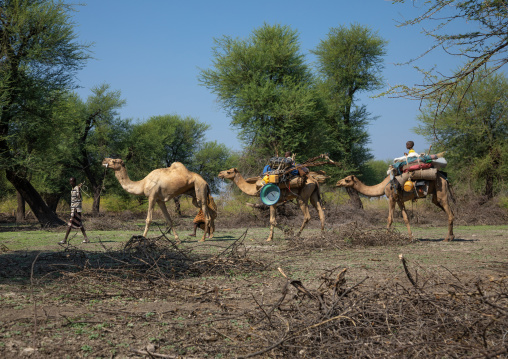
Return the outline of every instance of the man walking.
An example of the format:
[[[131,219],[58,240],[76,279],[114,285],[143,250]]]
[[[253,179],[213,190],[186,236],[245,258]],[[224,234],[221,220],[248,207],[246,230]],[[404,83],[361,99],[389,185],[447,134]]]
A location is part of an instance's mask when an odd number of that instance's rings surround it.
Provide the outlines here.
[[[89,241],[84,227],[82,223],[82,216],[81,218],[82,210],[82,202],[81,189],[82,183],[76,186],[76,179],[72,176],[69,181],[72,188],[71,193],[71,202],[70,206],[71,210],[71,218],[70,218],[64,240],[60,241],[59,244],[66,244],[69,235],[72,228],[76,229],[80,229],[84,236],[83,243],[89,243]]]

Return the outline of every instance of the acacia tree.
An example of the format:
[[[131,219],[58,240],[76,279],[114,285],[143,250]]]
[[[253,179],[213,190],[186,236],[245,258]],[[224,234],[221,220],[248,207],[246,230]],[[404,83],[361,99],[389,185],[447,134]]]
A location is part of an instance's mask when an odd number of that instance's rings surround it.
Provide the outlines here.
[[[225,144],[219,144],[215,141],[209,141],[211,142],[206,142],[200,145],[198,149],[193,155],[192,163],[189,167],[191,170],[201,175],[207,182],[210,186],[212,192],[217,192],[219,191],[222,180],[217,177],[218,173],[223,170],[232,167],[232,154]]]
[[[78,117],[79,109],[74,103],[75,94],[70,93],[58,95],[58,101],[51,106],[51,113],[48,117],[49,121],[46,126],[39,126],[31,128],[34,124],[40,122],[38,117],[29,121],[24,121],[28,127],[27,136],[20,133],[13,137],[16,141],[15,145],[18,150],[22,149],[25,158],[22,163],[26,171],[25,176],[41,195],[47,205],[52,211],[56,212],[57,205],[64,192],[68,189],[68,180],[71,175],[68,171],[72,163],[73,157],[70,153],[70,149],[74,146],[69,143],[73,132],[68,130],[70,119]],[[21,207],[18,197],[18,211],[23,212]]]
[[[51,117],[51,109],[58,100],[62,92],[71,87],[75,72],[81,68],[89,57],[87,50],[88,46],[77,43],[70,16],[73,7],[60,1],[38,0],[0,0],[0,168],[5,169],[6,177],[27,202],[41,225],[55,225],[64,223],[48,207],[26,176],[27,170],[26,161],[30,154],[15,145],[20,142],[20,134],[32,133],[34,137],[30,145],[41,146],[48,138],[48,128],[52,130]],[[31,132],[23,131],[31,128]]]
[[[168,167],[174,162],[181,162],[190,170],[197,172],[206,179],[214,190],[216,174],[220,171],[214,164],[223,164],[228,152],[225,147],[214,143],[205,143],[205,134],[210,126],[190,117],[183,118],[178,115],[153,116],[145,122],[134,125],[130,137],[127,159],[130,163],[129,168],[134,177],[142,178],[155,168]],[[177,213],[181,214],[179,196],[174,198]]]
[[[325,134],[323,142],[332,158],[342,163],[341,174],[358,171],[372,156],[367,148],[368,138],[366,126],[371,119],[365,105],[357,104],[357,98],[360,93],[376,90],[382,85],[381,72],[386,43],[377,33],[364,26],[354,24],[348,27],[331,28],[326,39],[321,41],[316,49],[312,51],[317,57],[317,69],[320,76],[319,87],[326,110],[323,132]],[[356,206],[361,207],[361,202],[355,190],[347,189],[352,201]]]
[[[422,11],[421,15],[400,23],[401,27],[407,26],[426,25],[423,32],[435,41],[434,45],[424,53],[419,55],[418,58],[438,49],[443,49],[448,55],[460,57],[464,64],[453,73],[446,75],[427,69],[421,69],[425,79],[421,85],[411,87],[402,85],[393,87],[389,92],[398,96],[412,99],[433,101],[436,105],[436,114],[445,109],[449,99],[456,96],[457,90],[461,96],[468,90],[468,86],[463,86],[463,81],[467,79],[471,84],[478,76],[484,77],[500,68],[508,62],[508,2],[504,0],[432,0],[419,3],[412,1],[414,6],[421,6]],[[393,0],[393,3],[406,3],[408,0]],[[488,71],[479,72],[483,67],[488,67]],[[469,29],[462,31],[456,29]]]
[[[415,131],[426,137],[435,147],[436,151],[447,150],[446,156],[449,161],[448,171],[452,173],[456,180],[463,183],[470,183],[477,187],[487,199],[491,199],[508,178],[508,79],[502,74],[493,74],[486,69],[487,75],[482,73],[479,80],[471,84],[468,78],[458,84],[459,91],[454,93],[447,108],[440,116],[437,122],[434,117],[436,102],[429,102],[418,119],[422,123]],[[460,95],[465,87],[469,88],[465,95]]]
[[[191,164],[195,152],[204,141],[206,131],[210,128],[208,125],[190,117],[183,118],[178,115],[162,115],[150,117],[147,121],[133,125],[132,131],[130,135],[128,161],[133,164],[136,172],[135,175],[144,176],[149,172],[157,168],[168,167],[174,162],[180,162],[187,166]]]
[[[126,102],[121,96],[121,92],[117,90],[110,90],[110,85],[102,84],[91,89],[92,93],[84,103],[79,97],[74,97],[74,105],[78,110],[76,116],[69,119],[69,132],[67,138],[69,139],[70,159],[69,167],[84,173],[93,197],[92,213],[99,214],[100,204],[100,197],[106,172],[102,165],[102,160],[111,153],[120,153],[127,142],[131,125],[128,120],[122,120],[119,116],[118,111]]]
[[[218,97],[218,101],[231,118],[231,125],[239,129],[239,137],[247,147],[255,148],[262,156],[271,156],[289,150],[300,153],[306,149],[311,132],[320,125],[316,122],[316,97],[312,87],[313,81],[311,73],[304,62],[304,57],[300,52],[298,34],[287,26],[276,25],[272,26],[266,24],[253,31],[251,36],[244,40],[236,39],[226,36],[215,40],[213,51],[213,68],[201,70],[199,81]]]

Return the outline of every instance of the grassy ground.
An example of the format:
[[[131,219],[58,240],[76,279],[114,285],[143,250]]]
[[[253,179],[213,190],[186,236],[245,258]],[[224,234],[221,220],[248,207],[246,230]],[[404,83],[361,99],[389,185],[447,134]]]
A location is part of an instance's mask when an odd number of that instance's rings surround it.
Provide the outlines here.
[[[116,215],[93,217],[85,214],[85,223],[91,243],[83,245],[81,232],[71,231],[70,246],[58,245],[66,229],[40,230],[34,222],[18,225],[9,220],[0,223],[0,357],[11,358],[34,356],[53,358],[125,358],[134,357],[233,358],[251,355],[258,358],[334,358],[346,355],[352,357],[501,357],[508,355],[504,339],[508,325],[508,224],[480,225],[484,223],[506,223],[498,210],[462,210],[457,217],[454,242],[442,242],[447,230],[445,219],[432,205],[422,201],[412,212],[412,227],[416,240],[409,241],[402,219],[397,217],[393,232],[385,232],[386,203],[379,201],[365,202],[366,211],[355,212],[329,199],[326,205],[326,231],[321,237],[315,211],[310,212],[313,218],[301,238],[293,238],[302,220],[299,211],[289,206],[278,214],[280,226],[273,242],[265,242],[269,232],[267,213],[244,206],[240,200],[227,207],[218,200],[219,212],[215,237],[203,243],[188,235],[192,230],[193,208],[184,206],[184,217],[175,219],[182,244],[175,247],[171,236],[161,236],[162,216],[157,212],[147,240],[138,239],[144,228],[143,214],[126,211]],[[400,254],[407,260],[409,270],[405,271]]]

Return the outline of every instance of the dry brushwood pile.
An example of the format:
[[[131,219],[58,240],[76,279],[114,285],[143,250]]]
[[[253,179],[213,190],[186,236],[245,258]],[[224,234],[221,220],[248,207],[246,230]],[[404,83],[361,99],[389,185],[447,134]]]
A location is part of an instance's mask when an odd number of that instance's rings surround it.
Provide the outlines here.
[[[315,235],[304,238],[295,237],[294,232],[286,230],[286,239],[290,241],[290,248],[294,251],[316,249],[340,249],[360,247],[369,247],[393,245],[402,246],[410,244],[407,234],[401,234],[398,230],[374,229],[365,230],[359,227],[357,221],[339,226],[336,230],[326,232],[322,235]]]
[[[0,348],[1,357],[17,357],[24,347],[37,348],[39,357],[86,357],[93,350],[93,357],[200,358],[385,358],[400,357],[439,358],[499,358],[508,356],[508,276],[465,281],[451,271],[434,272],[400,257],[398,276],[382,280],[370,278],[347,279],[352,269],[341,266],[326,270],[312,279],[298,279],[287,269],[254,252],[246,232],[237,239],[213,251],[213,244],[205,254],[190,247],[182,249],[164,235],[150,239],[134,236],[120,250],[84,251],[72,246],[61,252],[42,253],[30,259],[30,283],[25,284],[25,318],[17,318],[15,325],[5,318],[1,324],[4,346]],[[342,227],[338,235],[327,234],[317,246],[318,238],[290,239],[279,248],[279,255],[289,256],[299,249],[306,253],[313,248],[337,249],[379,246],[380,241],[395,248],[407,243],[407,239],[395,232],[362,231],[355,223]],[[8,339],[6,329],[19,326],[29,334],[25,343]],[[11,278],[21,269],[8,262],[1,270]],[[16,302],[12,300],[2,302],[3,311],[23,304],[22,299]]]
[[[455,357],[486,358],[507,355],[508,345],[505,339],[508,321],[508,291],[506,278],[486,282],[462,283],[456,278],[421,278],[417,283],[412,277],[403,258],[403,263],[411,283],[410,287],[389,283],[371,288],[360,289],[362,282],[348,286],[346,279],[347,269],[335,269],[323,274],[316,289],[309,289],[300,281],[291,279],[279,269],[284,276],[288,279],[279,298],[270,305],[260,306],[251,319],[253,333],[264,333],[265,344],[263,349],[240,357],[251,357],[265,353],[282,357],[336,358],[341,357],[415,357],[436,358]]]

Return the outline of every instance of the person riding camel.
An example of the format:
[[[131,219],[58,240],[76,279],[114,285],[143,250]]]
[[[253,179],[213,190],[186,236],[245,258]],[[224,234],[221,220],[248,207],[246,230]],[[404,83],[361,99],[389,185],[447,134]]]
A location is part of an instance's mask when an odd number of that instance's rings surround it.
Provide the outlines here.
[[[417,152],[413,149],[414,145],[414,142],[412,141],[407,141],[406,144],[406,149],[408,150],[407,154],[405,151],[404,156],[399,157],[394,159],[394,163],[397,162],[399,162],[406,161],[408,157],[417,157],[419,156]]]
[[[414,144],[414,142],[412,141],[407,141],[406,144],[406,149],[408,149],[408,153],[406,154],[405,155],[409,156],[407,157],[411,157],[418,156],[418,155],[414,149],[413,150]]]

